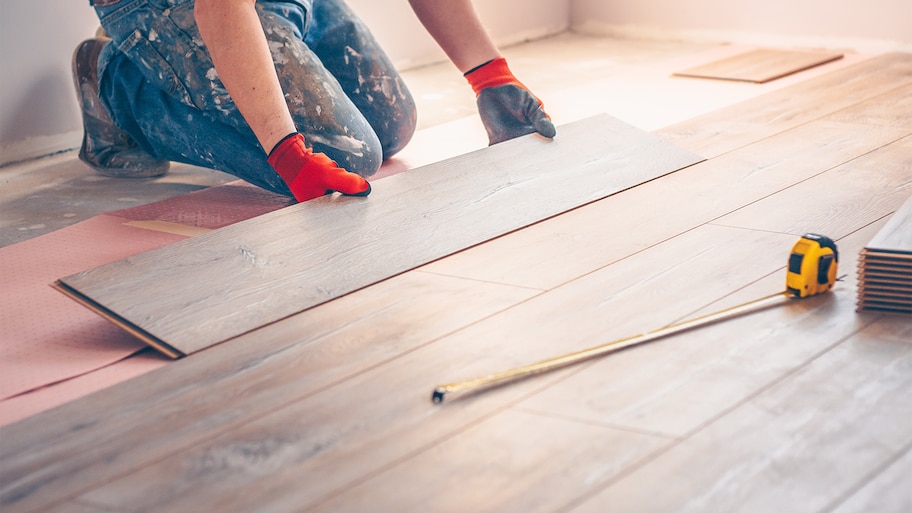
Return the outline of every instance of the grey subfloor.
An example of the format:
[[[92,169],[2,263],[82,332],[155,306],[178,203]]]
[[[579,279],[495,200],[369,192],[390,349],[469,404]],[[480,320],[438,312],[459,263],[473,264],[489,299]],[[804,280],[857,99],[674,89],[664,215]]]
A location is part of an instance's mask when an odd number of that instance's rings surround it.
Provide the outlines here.
[[[0,248],[71,225],[102,213],[149,203],[235,180],[232,175],[188,165],[172,163],[171,171],[163,177],[152,179],[118,179],[99,176],[77,159],[76,150],[0,168],[0,186],[3,192],[0,201]],[[503,49],[516,75],[540,97],[546,98],[549,92],[561,90],[583,81],[621,76],[632,70],[714,46],[704,43],[623,40],[566,33],[509,47]],[[419,113],[419,130],[476,114],[473,93],[459,72],[449,62],[404,71],[403,76],[415,97]]]

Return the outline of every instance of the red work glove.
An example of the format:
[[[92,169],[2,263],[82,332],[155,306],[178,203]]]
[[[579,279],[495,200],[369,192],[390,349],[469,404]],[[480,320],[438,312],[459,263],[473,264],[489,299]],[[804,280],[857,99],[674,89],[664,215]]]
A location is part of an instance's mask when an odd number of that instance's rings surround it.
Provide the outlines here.
[[[476,93],[479,113],[487,131],[491,145],[524,135],[535,132],[552,139],[557,132],[549,117],[544,111],[542,102],[510,72],[505,59],[501,57],[488,62],[465,73],[466,78]]]
[[[315,153],[305,146],[303,136],[299,133],[293,133],[282,140],[269,154],[267,159],[269,163],[284,180],[297,201],[302,202],[337,191],[349,196],[367,196],[371,191],[370,185],[364,178],[340,168],[336,163],[323,153]]]

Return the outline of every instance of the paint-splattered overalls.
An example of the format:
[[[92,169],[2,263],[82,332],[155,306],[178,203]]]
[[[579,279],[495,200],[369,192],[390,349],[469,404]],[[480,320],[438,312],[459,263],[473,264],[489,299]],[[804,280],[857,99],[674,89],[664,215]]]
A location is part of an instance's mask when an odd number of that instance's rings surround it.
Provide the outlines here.
[[[267,163],[265,153],[218,78],[193,18],[194,0],[121,0],[107,6],[95,8],[104,29],[113,40],[99,58],[100,95],[115,122],[156,158],[222,170],[271,191],[290,194],[284,182]],[[368,177],[376,171],[383,160],[403,148],[414,132],[416,117],[414,101],[393,65],[364,25],[342,0],[289,0],[257,3],[257,8],[295,124],[315,151],[324,152],[346,169]]]

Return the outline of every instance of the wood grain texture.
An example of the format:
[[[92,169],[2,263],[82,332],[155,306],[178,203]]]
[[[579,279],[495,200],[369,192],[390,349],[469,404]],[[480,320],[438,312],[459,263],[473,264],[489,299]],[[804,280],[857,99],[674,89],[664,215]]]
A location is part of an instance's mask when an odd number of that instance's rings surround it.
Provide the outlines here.
[[[311,396],[397,358],[450,333],[534,296],[538,291],[409,272],[299,314],[284,321],[181,360],[121,386],[110,388],[42,415],[2,428],[0,508],[5,511],[41,511],[83,490],[100,485],[241,424],[263,416],[301,398]]]
[[[716,61],[674,72],[674,76],[740,81],[756,83],[763,83],[795,73],[842,58],[844,54],[837,52],[788,50],[761,48]]]
[[[630,465],[669,443],[669,439],[600,425],[550,417],[543,417],[525,412],[508,410],[469,428],[450,439],[385,472],[376,478],[360,484],[315,508],[314,512],[383,512],[430,511],[442,513],[554,512],[573,499],[584,489],[614,477]],[[453,486],[453,475],[462,476],[458,486]]]
[[[440,382],[481,375],[656,328],[693,309],[694,305],[708,303],[783,266],[784,257],[793,242],[791,237],[708,226],[698,234],[673,239],[655,248],[652,257],[627,261],[625,265],[611,266],[529,300],[484,321],[478,322],[394,361],[226,433],[85,494],[85,499],[102,504],[134,504],[143,511],[193,510],[215,504],[218,509],[277,511],[308,508],[349,489],[353,484],[426,447],[433,445],[566,374],[561,372],[436,407],[429,400],[432,387]],[[747,260],[754,264],[720,277],[718,269]],[[246,489],[244,496],[225,500],[231,489]],[[778,239],[774,252],[758,251]],[[301,475],[321,475],[321,480],[300,480]],[[350,414],[340,415],[341,404],[350,404]],[[660,300],[663,308],[652,308]]]
[[[877,57],[843,69],[801,82],[797,85],[773,92],[659,130],[655,133],[681,147],[711,158],[780,132],[840,111],[846,108],[912,83],[912,54],[897,53]]]
[[[496,239],[422,267],[422,271],[538,288],[551,288],[621,259],[630,257],[636,251],[721,217],[877,149],[901,138],[907,131],[903,128],[888,126],[870,126],[826,120],[811,122],[746,146],[737,151],[703,162],[614,196],[608,201],[599,201],[501,238]]]
[[[837,239],[874,220],[888,215],[896,210],[908,196],[912,182],[912,136],[908,136],[786,189],[774,195],[740,209],[714,222],[723,225],[801,235],[808,232],[819,233]]]
[[[70,501],[59,505],[43,512],[44,513],[117,513],[117,510],[109,509],[109,508],[91,504],[80,501]]]
[[[59,283],[140,331],[183,354],[187,355],[442,257],[701,161],[700,157],[672,146],[652,135],[604,115],[565,125],[556,139],[547,143],[534,134],[379,181],[370,198],[326,198],[295,205],[154,251],[61,279]]]
[[[826,295],[790,303],[721,323],[606,358],[557,385],[519,404],[522,409],[675,437],[688,436],[726,409],[736,405],[769,383],[799,367],[840,338],[849,336],[871,321],[854,316],[854,280],[848,279]],[[752,238],[747,235],[729,239],[754,257],[734,266],[730,264],[715,267],[721,274],[739,276],[752,275],[757,278],[746,286],[729,289],[737,292],[713,302],[701,302],[698,297],[692,297],[691,308],[674,321],[680,321],[722,310],[785,289],[786,254],[795,238],[767,234],[763,238],[758,231]],[[858,249],[879,224],[837,242],[845,255],[845,265],[852,265]],[[765,255],[762,263],[755,260]]]
[[[912,444],[895,460],[890,462],[887,466],[879,472],[872,472],[873,476],[869,481],[860,483],[860,488],[856,490],[846,499],[838,504],[832,513],[908,512],[912,510],[912,487],[908,486],[909,478],[912,473]]]
[[[908,84],[887,92],[868,101],[859,103],[836,112],[826,118],[828,119],[877,126],[900,126],[912,130],[912,117],[907,114],[912,111],[912,84]]]
[[[912,196],[909,196],[891,216],[887,224],[864,248],[868,251],[883,254],[886,258],[895,254],[912,255]],[[907,162],[912,168],[912,151],[909,152]],[[910,181],[912,181],[912,176],[909,176]]]
[[[853,336],[837,341],[837,345],[790,376],[702,428],[690,438],[572,510],[576,513],[609,511],[676,512],[718,511],[747,512],[795,512],[822,511],[907,450],[912,440],[912,406],[907,393],[912,384],[912,341],[912,324],[899,319],[883,317]]]

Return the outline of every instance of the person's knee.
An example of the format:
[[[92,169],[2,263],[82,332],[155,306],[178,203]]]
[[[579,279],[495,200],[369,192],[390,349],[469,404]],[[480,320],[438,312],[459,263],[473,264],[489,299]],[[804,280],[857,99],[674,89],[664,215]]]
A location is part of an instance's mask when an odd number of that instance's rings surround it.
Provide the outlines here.
[[[384,116],[374,116],[373,127],[377,134],[381,144],[384,159],[390,158],[404,148],[410,141],[416,131],[417,121],[417,111],[414,101],[408,91],[404,89],[403,93],[398,96],[397,101],[391,103],[392,108],[387,109]]]
[[[384,159],[384,152],[380,142],[375,133],[371,132],[357,138],[350,135],[325,136],[305,135],[305,139],[311,142],[313,151],[324,153],[336,162],[340,167],[364,177],[370,177],[378,171]]]

